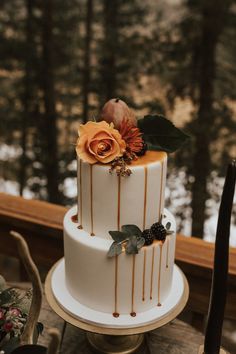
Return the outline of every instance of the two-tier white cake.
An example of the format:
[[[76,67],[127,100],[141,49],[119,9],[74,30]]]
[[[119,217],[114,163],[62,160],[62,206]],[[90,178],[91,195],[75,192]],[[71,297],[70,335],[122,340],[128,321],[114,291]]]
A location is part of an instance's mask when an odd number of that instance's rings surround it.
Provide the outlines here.
[[[116,123],[115,127],[104,122],[97,123],[91,122],[80,129],[79,138],[77,144],[78,166],[78,205],[67,212],[64,222],[65,279],[67,288],[72,297],[81,304],[91,309],[118,317],[124,314],[134,317],[146,311],[164,304],[171,290],[172,284],[175,251],[176,229],[175,221],[171,213],[164,208],[164,200],[167,166],[167,153],[162,151],[150,151],[143,148],[146,144],[141,140],[142,132],[126,117],[126,125],[121,127]]]

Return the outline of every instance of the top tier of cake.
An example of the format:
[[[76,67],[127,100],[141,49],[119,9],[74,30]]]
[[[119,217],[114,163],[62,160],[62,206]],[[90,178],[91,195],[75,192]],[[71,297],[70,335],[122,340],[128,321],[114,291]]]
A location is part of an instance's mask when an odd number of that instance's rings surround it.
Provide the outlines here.
[[[78,219],[80,227],[93,236],[110,239],[109,231],[120,230],[122,225],[129,224],[133,224],[138,226],[142,230],[150,228],[152,224],[160,220],[164,207],[164,196],[166,179],[167,161],[167,155],[165,152],[147,151],[145,155],[134,161],[128,166],[132,172],[132,176],[128,177],[117,176],[116,173],[109,173],[110,165],[104,164],[96,164],[92,165],[84,162],[78,158]]]

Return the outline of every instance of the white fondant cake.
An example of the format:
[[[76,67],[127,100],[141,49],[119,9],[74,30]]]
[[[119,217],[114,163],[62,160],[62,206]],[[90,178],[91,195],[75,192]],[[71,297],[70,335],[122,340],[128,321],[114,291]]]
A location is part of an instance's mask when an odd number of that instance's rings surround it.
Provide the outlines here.
[[[160,152],[147,151],[145,155],[131,165],[132,175],[124,178],[108,172],[109,166],[99,165],[101,164],[91,165],[78,160],[78,216],[76,207],[69,210],[64,219],[64,240],[66,284],[71,295],[81,303],[95,310],[111,313],[115,316],[129,313],[133,316],[163,303],[167,297],[171,288],[175,249],[175,220],[169,211],[164,210],[164,190],[165,186],[167,157],[166,153]],[[130,255],[123,253],[112,258],[107,258],[107,253],[112,243],[111,235],[107,234],[109,230],[120,230],[122,224],[135,224],[142,230],[148,228],[160,218],[162,214],[163,226],[170,222],[173,233],[166,238],[165,242],[155,240],[152,245],[142,247],[138,254]]]
[[[156,241],[150,246],[144,246],[137,255],[127,255],[123,253],[118,256],[111,258],[107,258],[107,252],[113,240],[103,239],[96,237],[91,237],[89,233],[83,230],[78,230],[78,225],[70,220],[76,212],[76,206],[67,212],[64,221],[65,272],[66,276],[66,284],[69,291],[73,297],[86,306],[98,311],[102,311],[118,316],[118,314],[130,314],[134,315],[147,310],[163,303],[167,297],[171,288],[175,249],[175,233],[167,237],[165,242]],[[175,222],[173,217],[169,211],[165,210],[164,213],[165,217],[164,222],[171,222],[173,229],[175,229]]]
[[[132,163],[130,167],[133,175],[123,178],[114,174],[110,174],[109,171],[110,166],[99,164],[92,165],[85,163],[78,159],[78,219],[81,227],[87,232],[100,238],[112,239],[107,231],[114,230],[120,230],[121,225],[130,224],[134,224],[143,230],[150,227],[155,221],[160,220],[164,207],[164,196],[166,180],[167,154],[163,152],[147,151],[145,155]]]
[[[78,161],[78,206],[69,210],[64,220],[65,283],[70,294],[79,304],[99,312],[109,314],[115,318],[121,315],[131,315],[132,317],[162,305],[168,299],[172,286],[176,233],[175,219],[164,207],[164,197],[167,167],[167,155],[165,151],[174,151],[180,142],[188,137],[162,116],[146,116],[137,122],[134,114],[125,103],[119,99],[113,99],[106,103],[101,113],[99,122],[90,121],[79,127],[79,136],[76,146]]]

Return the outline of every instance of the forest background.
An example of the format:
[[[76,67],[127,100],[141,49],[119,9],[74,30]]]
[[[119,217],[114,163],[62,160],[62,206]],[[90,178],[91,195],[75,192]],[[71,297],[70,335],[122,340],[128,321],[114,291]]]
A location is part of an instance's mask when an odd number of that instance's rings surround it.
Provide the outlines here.
[[[145,0],[67,0],[1,0],[0,7],[0,191],[21,195],[27,198],[36,198],[69,206],[76,202],[76,165],[74,145],[76,141],[79,124],[99,115],[100,109],[109,98],[118,97],[126,101],[139,117],[149,113],[162,113],[185,131],[191,135],[191,140],[169,159],[166,205],[175,214],[180,232],[209,240],[214,239],[218,207],[227,165],[231,159],[236,157],[236,3],[232,0]],[[235,202],[232,221],[232,229],[235,233],[236,213]],[[236,236],[231,235],[231,245],[236,245]]]

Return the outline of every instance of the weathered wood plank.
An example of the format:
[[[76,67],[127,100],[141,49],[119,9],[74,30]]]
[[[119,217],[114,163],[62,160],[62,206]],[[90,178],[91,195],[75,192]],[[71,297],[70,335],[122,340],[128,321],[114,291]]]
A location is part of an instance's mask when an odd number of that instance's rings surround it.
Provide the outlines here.
[[[26,200],[20,197],[10,196],[0,192],[0,233],[1,253],[16,257],[17,253],[14,242],[9,235],[9,230],[15,230],[23,234],[29,246],[32,255],[37,265],[43,265],[49,268],[59,259],[63,256],[63,228],[62,224],[64,215],[67,209],[64,207],[36,200]]]
[[[209,269],[213,269],[214,249],[214,244],[205,241],[195,237],[186,237],[179,234],[177,238],[176,251],[176,259],[179,261],[194,265],[195,265]],[[229,253],[229,274],[236,275],[236,248],[231,247]]]
[[[52,228],[58,230],[62,230],[62,223],[63,217],[66,211],[65,207],[37,200],[27,200],[23,198],[9,195],[8,194],[0,193],[0,213],[1,217],[5,220],[18,220],[23,222],[21,223],[35,224],[44,226],[48,228]]]

